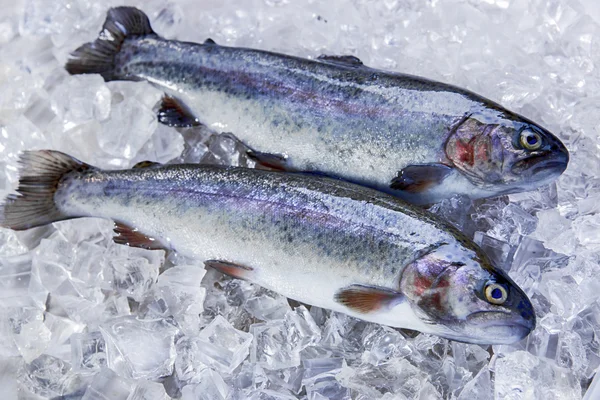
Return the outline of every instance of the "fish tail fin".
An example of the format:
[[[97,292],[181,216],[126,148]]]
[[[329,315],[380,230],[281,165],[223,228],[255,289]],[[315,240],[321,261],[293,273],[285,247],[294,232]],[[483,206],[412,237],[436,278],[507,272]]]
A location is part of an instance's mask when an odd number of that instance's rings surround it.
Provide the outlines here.
[[[136,8],[123,6],[110,9],[99,36],[95,41],[84,44],[74,51],[65,66],[66,70],[73,75],[98,73],[107,81],[118,79],[115,73],[115,59],[120,50],[123,43],[128,37],[136,36],[155,35],[147,15],[142,11]]]
[[[7,197],[4,203],[0,205],[0,226],[16,230],[23,230],[52,223],[53,222],[78,217],[71,215],[66,215],[57,208],[54,199],[54,195],[64,175],[73,172],[80,172],[91,169],[92,167],[64,153],[50,150],[40,150],[38,151],[27,151],[21,154],[19,161],[19,184],[17,190],[18,194],[12,194]]]

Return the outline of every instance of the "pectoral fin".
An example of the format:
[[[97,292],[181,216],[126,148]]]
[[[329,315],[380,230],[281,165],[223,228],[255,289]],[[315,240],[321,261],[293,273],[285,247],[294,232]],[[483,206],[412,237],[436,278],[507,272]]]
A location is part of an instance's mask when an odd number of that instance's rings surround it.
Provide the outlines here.
[[[200,126],[201,124],[199,120],[187,106],[177,98],[166,95],[162,98],[158,113],[158,121],[163,124],[174,127],[187,127]]]
[[[159,241],[142,233],[136,229],[122,223],[117,222],[116,221],[114,231],[117,234],[113,237],[113,241],[118,244],[127,245],[131,247],[137,247],[152,250],[158,250],[162,249],[165,250],[168,248]]]
[[[452,168],[440,163],[433,163],[435,164],[410,165],[400,171],[397,177],[393,179],[390,185],[391,188],[397,190],[401,190],[412,193],[421,193],[441,183],[453,170]]]
[[[247,156],[251,159],[256,162],[258,169],[272,170],[277,171],[291,171],[284,156],[278,154],[274,154],[258,152],[251,150],[247,150]]]
[[[247,279],[250,274],[254,271],[253,268],[242,265],[236,264],[231,262],[219,260],[208,260],[204,263],[206,267],[210,267],[215,269],[220,272],[229,276],[239,279]]]
[[[360,285],[351,285],[339,290],[335,295],[335,300],[354,311],[361,313],[368,313],[376,311],[383,307],[391,305],[395,303],[403,301],[404,297],[402,293],[390,289],[374,286]]]

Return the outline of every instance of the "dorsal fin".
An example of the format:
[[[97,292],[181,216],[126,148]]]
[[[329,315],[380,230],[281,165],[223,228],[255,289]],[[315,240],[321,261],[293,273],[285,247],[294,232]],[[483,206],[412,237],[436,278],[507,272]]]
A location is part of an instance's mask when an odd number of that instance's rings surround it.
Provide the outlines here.
[[[204,42],[203,44],[206,45],[217,45],[217,44],[213,39],[209,38],[207,38]]]
[[[350,55],[339,56],[331,55],[326,55],[322,54],[316,59],[336,64],[353,67],[359,67],[364,65],[362,61],[358,58],[354,56]]]

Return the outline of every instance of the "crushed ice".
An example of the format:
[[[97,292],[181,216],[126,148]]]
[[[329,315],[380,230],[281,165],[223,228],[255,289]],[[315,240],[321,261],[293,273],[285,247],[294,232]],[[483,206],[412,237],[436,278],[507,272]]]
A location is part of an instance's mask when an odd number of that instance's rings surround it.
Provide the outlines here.
[[[19,233],[0,229],[0,383],[5,399],[38,398],[158,400],[177,396],[186,399],[416,399],[423,398],[488,399],[496,398],[581,399],[589,385],[588,399],[600,398],[600,383],[592,380],[600,364],[600,205],[600,74],[600,9],[595,0],[456,0],[314,1],[153,0],[126,2],[144,7],[157,31],[166,37],[200,42],[209,36],[221,44],[254,47],[314,58],[322,52],[358,55],[367,65],[426,76],[470,88],[532,118],[560,135],[571,152],[571,165],[557,183],[537,191],[474,203],[462,198],[446,200],[433,209],[475,239],[526,291],[537,309],[538,327],[527,339],[514,345],[489,347],[457,343],[427,335],[394,330],[313,307],[309,309],[246,282],[232,280],[177,256],[114,245],[109,221],[76,220]],[[103,168],[127,168],[140,161],[203,162],[252,166],[230,134],[211,132],[203,128],[175,130],[158,124],[153,109],[161,93],[146,83],[105,82],[98,76],[68,76],[61,66],[73,48],[94,38],[109,6],[121,5],[119,1],[65,0],[15,0],[0,10],[0,185],[2,197],[16,185],[16,159],[20,150],[46,148],[59,149]]]

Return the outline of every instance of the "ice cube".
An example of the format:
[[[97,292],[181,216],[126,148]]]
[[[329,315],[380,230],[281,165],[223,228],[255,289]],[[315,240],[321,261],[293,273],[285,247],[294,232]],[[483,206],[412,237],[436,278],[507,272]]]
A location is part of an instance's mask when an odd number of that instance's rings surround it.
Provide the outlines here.
[[[49,100],[36,95],[37,96],[33,97],[30,104],[23,114],[28,119],[41,130],[45,130],[52,121],[56,118],[56,114],[52,111]]]
[[[295,342],[300,350],[304,350],[306,347],[314,345],[321,340],[321,330],[316,324],[309,312],[305,306],[300,306],[291,311],[287,312],[284,319],[284,323],[289,331],[288,335],[290,342]]]
[[[72,267],[72,262],[75,255],[75,246],[67,242],[60,234],[56,234],[49,239],[43,239],[34,253],[32,264],[34,272],[38,277],[43,286],[50,291],[54,291],[66,280],[70,277],[70,271]]]
[[[285,297],[274,292],[261,288],[260,288],[251,296],[245,302],[244,307],[249,313],[255,317],[264,321],[279,319],[283,318],[286,313],[289,309],[289,306]]]
[[[474,242],[478,244],[490,258],[494,264],[496,266],[508,272],[511,268],[512,263],[512,259],[515,249],[505,242],[490,236],[482,232],[477,231],[474,235]]]
[[[133,383],[130,381],[118,375],[112,370],[108,368],[103,368],[99,373],[95,375],[91,384],[87,389],[82,399],[83,400],[129,400],[130,393],[133,391]]]
[[[161,297],[165,299],[169,308],[173,315],[180,314],[200,314],[203,310],[202,304],[205,296],[206,290],[199,286],[206,272],[203,267],[191,265],[183,265],[181,266],[176,266],[167,270],[158,277],[157,288]]]
[[[412,351],[408,345],[406,340],[401,334],[394,330],[385,326],[375,325],[370,325],[365,331],[363,342],[365,347],[365,350],[362,356],[362,361],[375,365],[379,365],[383,363],[387,362],[393,358],[402,358],[408,356]]]
[[[252,164],[246,155],[248,148],[231,133],[222,133],[220,134],[211,136],[207,143],[209,151],[204,156],[201,161],[201,163],[237,166],[248,166]]]
[[[271,388],[281,388],[292,393],[299,394],[301,390],[304,371],[303,367],[294,367],[292,368],[277,370],[266,370],[265,373],[268,378],[269,382]]]
[[[30,391],[40,396],[49,397],[54,397],[69,394],[76,391],[81,387],[81,382],[79,378],[70,371],[70,365],[55,357],[43,354],[27,364],[19,375],[19,381]]]
[[[591,251],[600,251],[600,214],[596,214],[594,215],[588,215],[577,218],[573,223],[573,231],[579,242],[584,246]]]
[[[8,255],[0,257],[0,298],[4,307],[9,307],[14,302],[19,302],[18,298],[29,295],[27,294],[31,278],[31,255],[27,254],[22,255],[8,256]]]
[[[178,129],[184,140],[184,149],[180,156],[172,161],[175,163],[198,163],[201,161],[208,151],[207,143],[210,137],[217,133],[204,126],[198,126],[200,127],[188,128],[182,128]]]
[[[95,331],[88,333],[76,333],[71,336],[71,364],[74,372],[81,373],[95,373],[107,366],[106,353],[106,347],[104,339],[100,331]]]
[[[51,333],[51,339],[46,352],[47,354],[55,356],[64,360],[71,360],[71,347],[69,340],[73,334],[81,332],[85,329],[85,325],[74,321],[68,318],[57,316],[48,312],[45,315],[45,319],[44,323]]]
[[[152,21],[153,27],[157,32],[160,32],[162,37],[169,38],[173,38],[177,33],[184,18],[184,12],[179,4],[171,2],[166,2],[160,1],[156,12],[154,13],[155,17]]]
[[[198,378],[199,382],[198,384],[190,385],[185,386],[182,390],[182,400],[225,400],[227,397],[230,389],[218,373],[211,369],[204,369]]]
[[[562,331],[559,337],[558,348],[558,352],[556,357],[557,365],[568,369],[575,374],[582,374],[586,369],[588,362],[585,349],[583,346],[582,339],[577,333],[568,331]]]
[[[251,334],[237,330],[226,320],[222,316],[218,316],[199,333],[195,341],[197,348],[197,358],[206,365],[222,373],[229,374],[233,372],[242,362],[248,355],[253,336]]]
[[[102,123],[102,133],[98,138],[98,143],[101,149],[110,156],[123,159],[133,159],[140,150],[149,139],[157,127],[157,120],[153,110],[134,98],[128,97],[121,102],[112,107],[110,119]]]
[[[309,313],[304,313],[300,312],[301,313],[289,312],[284,320],[276,320],[265,323],[255,324],[250,327],[250,331],[254,336],[254,340],[251,353],[251,360],[258,363],[263,367],[270,370],[275,370],[294,367],[300,365],[300,353],[303,349],[319,340],[320,336],[315,324],[300,317],[309,317]]]
[[[493,394],[489,371],[487,367],[481,369],[479,373],[474,378],[464,385],[457,398],[457,400],[469,400],[474,399],[489,400],[493,400]]]
[[[571,229],[571,222],[564,217],[555,209],[545,210],[537,212],[538,221],[538,226],[532,237],[543,242],[546,247],[556,252],[566,254],[571,254],[577,244],[576,239]]]
[[[109,259],[106,263],[106,275],[112,274],[112,286],[117,292],[130,297],[138,301],[143,300],[146,295],[158,278],[158,265],[152,264],[145,258],[133,258],[123,259],[117,258],[115,259]]]
[[[495,378],[494,392],[496,398],[538,398],[577,399],[581,397],[581,388],[579,382],[573,375],[562,370],[545,361],[523,351],[510,352],[497,359],[494,366]]]
[[[198,338],[184,336],[179,339],[176,344],[176,351],[175,370],[179,381],[193,383],[197,382],[197,378],[200,376],[200,372],[209,367],[201,361],[201,357],[199,354]]]
[[[51,332],[45,324],[40,320],[33,320],[21,325],[19,333],[14,335],[14,341],[21,354],[26,362],[31,362],[42,354],[47,348],[51,340]]]
[[[137,155],[132,160],[130,164],[134,164],[138,162],[148,160],[162,163],[166,163],[176,159],[180,156],[184,148],[184,138],[174,128],[159,124],[156,130],[152,136],[139,151]]]
[[[165,320],[141,320],[133,316],[124,316],[107,321],[99,326],[105,341],[108,367],[112,369],[122,376],[135,379],[142,378],[150,380],[154,380],[172,374],[176,353],[174,339],[179,330]]]
[[[139,380],[136,385],[133,391],[126,400],[169,400],[170,398],[167,394],[163,385],[162,384],[145,380]]]
[[[54,112],[62,116],[65,130],[73,129],[75,126],[80,125],[94,121],[103,121],[108,118],[111,110],[111,92],[101,76],[96,74],[70,76],[58,85],[54,90],[51,97]]]

